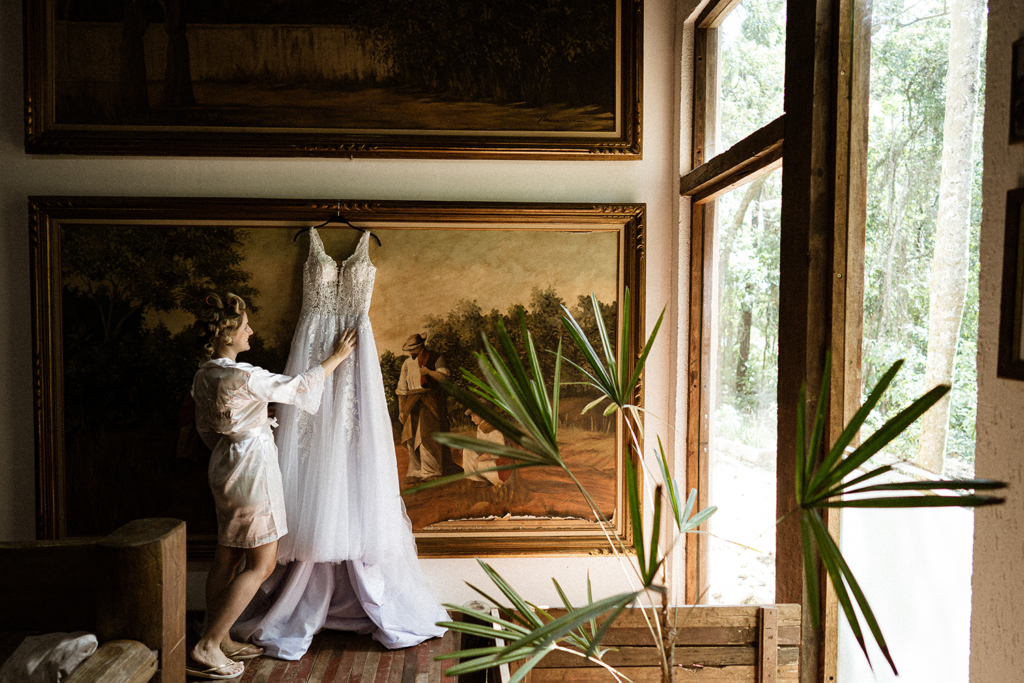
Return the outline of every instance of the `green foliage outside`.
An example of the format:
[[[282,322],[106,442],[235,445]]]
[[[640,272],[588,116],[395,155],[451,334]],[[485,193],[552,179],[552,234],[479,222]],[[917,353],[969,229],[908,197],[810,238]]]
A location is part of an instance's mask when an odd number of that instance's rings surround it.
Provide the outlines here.
[[[933,1],[904,7],[903,3],[884,0],[873,7],[868,209],[864,335],[864,386],[871,386],[896,358],[905,358],[909,372],[894,383],[878,413],[883,416],[925,388],[921,383],[927,358],[929,286],[941,165],[949,23],[945,2]],[[981,164],[981,117],[977,118],[974,140],[976,147],[972,207],[971,264],[952,387],[949,434],[946,457],[973,464],[976,405],[976,372]],[[916,456],[918,424],[891,445],[892,452],[907,460]],[[979,112],[984,110],[984,92],[979,93]]]
[[[717,345],[719,374],[715,396],[715,436],[735,440],[757,448],[774,448],[776,441],[778,350],[778,293],[781,203],[781,171],[776,171],[719,198],[716,207],[719,270],[718,331]],[[715,153],[720,152],[782,115],[785,38],[785,0],[745,0],[727,18],[719,30],[721,44],[719,120]]]
[[[866,426],[876,428],[897,409],[922,393],[927,355],[930,277],[941,170],[949,24],[946,4],[938,0],[908,5],[896,0],[882,0],[873,4],[863,354],[863,384],[865,393],[897,359],[905,359],[906,371],[894,382]],[[747,206],[743,206],[743,187],[720,199],[718,219],[723,268],[719,351],[722,374],[731,378],[721,384],[717,418],[729,432],[754,447],[774,442],[774,434],[760,425],[766,415],[775,415],[767,381],[772,388],[777,335],[778,219],[780,184],[777,172],[769,177]],[[782,0],[745,0],[723,26],[719,153],[781,114],[785,7]],[[973,472],[976,405],[976,379],[982,119],[976,122],[970,271],[952,388],[946,460],[960,461],[963,475]],[[909,461],[916,457],[919,425],[914,423],[886,451]],[[749,355],[744,363],[739,352],[749,333]],[[979,112],[984,108],[984,91],[979,94]],[[749,330],[743,313],[750,312]],[[745,212],[734,225],[738,209]]]
[[[783,87],[785,62],[785,0],[744,0],[726,19],[719,31],[721,37],[720,86],[720,119],[715,154],[724,151],[740,140],[783,114]]]
[[[721,281],[719,306],[718,363],[720,370],[716,399],[715,433],[757,448],[774,448],[776,442],[777,404],[780,228],[781,196],[781,171],[776,171],[721,199],[718,204],[719,210]]]

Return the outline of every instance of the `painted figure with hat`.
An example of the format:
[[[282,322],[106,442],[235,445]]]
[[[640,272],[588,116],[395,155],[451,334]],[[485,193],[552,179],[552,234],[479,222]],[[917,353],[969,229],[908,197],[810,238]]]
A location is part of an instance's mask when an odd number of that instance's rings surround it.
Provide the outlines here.
[[[410,356],[404,361],[396,389],[402,433],[401,439],[408,451],[409,462],[404,484],[409,485],[457,472],[461,469],[455,464],[449,448],[433,440],[433,433],[449,431],[449,420],[445,395],[439,383],[450,374],[442,355],[427,348],[425,337],[418,333],[411,335],[402,347]]]

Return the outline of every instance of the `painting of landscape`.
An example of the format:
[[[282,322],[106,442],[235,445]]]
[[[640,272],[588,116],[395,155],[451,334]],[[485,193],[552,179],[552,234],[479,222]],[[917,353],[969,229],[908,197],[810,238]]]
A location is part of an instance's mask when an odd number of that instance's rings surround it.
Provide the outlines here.
[[[177,220],[69,222],[59,226],[60,293],[55,318],[59,319],[61,369],[65,536],[100,536],[137,517],[173,517],[187,520],[190,539],[212,539],[216,531],[213,503],[205,478],[209,453],[195,433],[189,390],[200,356],[192,324],[197,304],[206,290],[233,291],[249,301],[254,338],[243,360],[276,372],[283,371],[301,306],[302,269],[308,253],[308,231],[276,221],[207,221],[203,225]],[[596,343],[597,324],[590,298],[595,295],[606,326],[616,329],[623,281],[623,232],[620,225],[583,231],[571,224],[519,225],[512,221],[469,227],[425,223],[412,228],[382,221],[369,227],[382,244],[371,241],[370,257],[377,268],[370,317],[395,439],[395,477],[402,483],[408,461],[395,393],[409,335],[420,334],[431,351],[443,355],[455,383],[466,386],[463,369],[477,373],[475,355],[501,322],[519,341],[523,321],[535,339],[549,391],[556,347],[568,341],[561,320],[567,308]],[[434,547],[429,539],[507,533],[509,525],[536,530],[594,525],[596,518],[568,478],[546,467],[504,472],[483,483],[467,479],[404,496],[407,511],[421,546]],[[563,457],[609,519],[616,517],[621,483],[622,438],[615,418],[581,410],[597,396],[569,364],[563,365],[559,439]],[[340,261],[353,251],[361,232],[341,224],[319,228],[326,251]],[[452,433],[473,433],[477,428],[464,408],[449,396],[445,405]],[[457,469],[468,465],[464,454],[456,449],[449,456]],[[565,347],[566,360],[583,363],[577,351]],[[564,268],[568,262],[587,264],[585,268]]]
[[[175,144],[178,154],[223,151],[233,140],[243,155],[262,145],[264,153],[296,155],[393,155],[539,152],[546,147],[566,153],[565,143],[604,146],[604,152],[632,153],[638,142],[639,91],[634,57],[638,49],[637,0],[560,0],[531,6],[492,0],[448,0],[439,4],[409,0],[268,0],[188,2],[181,0],[34,0],[29,16],[28,81],[35,112],[34,125],[93,149],[149,147]],[[30,129],[29,144],[45,152],[47,134]]]

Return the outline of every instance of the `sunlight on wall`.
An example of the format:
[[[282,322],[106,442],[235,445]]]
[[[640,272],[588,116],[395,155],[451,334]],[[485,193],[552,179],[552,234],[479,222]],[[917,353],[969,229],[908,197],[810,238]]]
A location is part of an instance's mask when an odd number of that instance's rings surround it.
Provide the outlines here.
[[[838,674],[840,683],[967,683],[970,648],[971,584],[974,520],[974,511],[957,508],[945,509],[891,510],[844,510],[842,518],[842,550],[859,584],[868,598],[901,676],[895,677],[869,633],[865,633],[874,670],[870,668],[845,619],[840,617],[839,663]]]

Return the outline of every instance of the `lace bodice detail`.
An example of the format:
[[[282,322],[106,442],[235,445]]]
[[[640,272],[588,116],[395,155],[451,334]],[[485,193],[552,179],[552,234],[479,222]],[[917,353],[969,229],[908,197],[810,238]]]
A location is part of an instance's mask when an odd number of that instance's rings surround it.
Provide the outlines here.
[[[363,233],[353,253],[339,264],[327,253],[315,227],[310,228],[310,249],[303,273],[304,301],[302,314],[368,314],[372,295],[376,268],[369,259],[368,249],[369,231]]]

